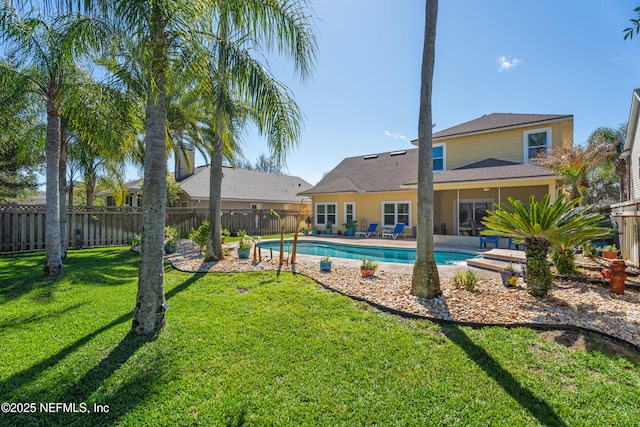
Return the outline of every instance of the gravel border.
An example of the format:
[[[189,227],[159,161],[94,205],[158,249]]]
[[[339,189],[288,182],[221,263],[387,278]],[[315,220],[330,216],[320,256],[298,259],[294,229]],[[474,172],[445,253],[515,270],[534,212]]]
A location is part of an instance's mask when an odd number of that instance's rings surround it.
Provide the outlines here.
[[[626,288],[624,295],[612,294],[606,287],[568,279],[556,279],[549,296],[543,300],[528,294],[521,279],[514,288],[506,288],[496,279],[485,276],[474,292],[456,288],[451,277],[440,277],[442,296],[428,300],[411,295],[411,273],[378,270],[374,278],[363,278],[359,269],[349,265],[333,265],[330,273],[319,272],[318,262],[306,257],[294,265],[284,264],[280,270],[305,275],[326,288],[368,303],[382,310],[407,317],[417,317],[472,326],[484,326],[527,327],[549,329],[583,329],[599,333],[629,343],[640,353],[640,291],[636,288]],[[231,253],[220,262],[205,262],[200,248],[191,241],[179,239],[176,253],[167,256],[174,268],[186,272],[241,272],[278,270],[278,260],[265,257],[259,262],[252,259],[238,259],[234,243],[225,245]]]

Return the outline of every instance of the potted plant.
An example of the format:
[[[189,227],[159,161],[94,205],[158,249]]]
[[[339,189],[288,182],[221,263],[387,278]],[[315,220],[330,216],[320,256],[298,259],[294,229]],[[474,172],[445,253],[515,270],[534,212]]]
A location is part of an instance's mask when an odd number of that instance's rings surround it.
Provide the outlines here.
[[[517,282],[519,274],[510,261],[510,264],[499,271],[502,281],[503,285],[507,287],[514,287]]]
[[[177,244],[176,245],[176,240],[173,238],[169,238],[171,239],[166,240],[164,246],[164,250],[166,254],[170,254],[175,252]]]
[[[355,219],[348,219],[347,222],[342,225],[345,226],[345,234],[348,236],[353,236],[355,235],[357,220]]]
[[[607,259],[617,259],[618,257],[618,250],[615,244],[611,245],[607,245],[602,248],[602,257],[606,258]]]
[[[363,276],[368,277],[373,277],[378,266],[378,262],[362,257],[361,271]]]
[[[332,234],[332,224],[333,226],[332,222],[327,222],[326,227],[326,234]]]
[[[331,266],[332,264],[329,255],[322,257],[320,263],[320,271],[323,272],[330,272],[331,270]]]
[[[238,243],[238,258],[243,259],[249,259],[250,253],[252,246],[252,238],[246,234],[244,230],[239,231],[239,235],[241,238]]]

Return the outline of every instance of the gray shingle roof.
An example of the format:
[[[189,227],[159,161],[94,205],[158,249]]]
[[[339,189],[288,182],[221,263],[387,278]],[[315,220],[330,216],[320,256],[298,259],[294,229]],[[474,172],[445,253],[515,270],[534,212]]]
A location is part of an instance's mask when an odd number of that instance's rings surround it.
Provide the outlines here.
[[[402,150],[406,154],[394,155],[390,152],[347,158],[331,171],[312,189],[298,193],[306,195],[340,193],[356,193],[379,192],[406,190],[408,186],[413,186],[417,184],[418,149]],[[488,159],[456,169],[434,174],[434,184],[441,184],[461,182],[474,182],[496,180],[509,180],[517,178],[551,178],[555,176],[553,172],[546,168],[533,165],[521,164],[495,159]]]
[[[415,182],[417,178],[418,154],[418,148],[346,158],[330,172],[312,189],[298,193],[308,195],[329,193],[394,191],[401,190],[403,185]]]
[[[492,113],[481,117],[440,131],[433,134],[433,139],[441,139],[447,137],[458,136],[478,132],[493,131],[498,129],[522,126],[559,120],[572,117],[572,115],[527,114],[499,113]]]
[[[309,189],[313,186],[299,177],[224,167],[223,174],[221,200],[241,200],[261,202],[283,202],[300,203],[301,197],[296,194]],[[191,199],[209,200],[209,173],[210,165],[205,165],[196,169],[193,175],[185,179],[180,183],[183,190]],[[310,202],[309,198],[303,196],[304,202]]]

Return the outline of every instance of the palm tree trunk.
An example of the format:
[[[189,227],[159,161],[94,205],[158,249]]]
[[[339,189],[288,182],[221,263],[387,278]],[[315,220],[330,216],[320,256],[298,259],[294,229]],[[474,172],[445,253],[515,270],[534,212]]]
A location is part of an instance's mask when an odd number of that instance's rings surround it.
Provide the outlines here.
[[[224,47],[220,43],[219,48],[217,76],[218,76],[217,89],[218,90],[215,102],[215,110],[219,117],[216,121],[216,127],[213,144],[213,152],[211,156],[210,183],[209,216],[210,225],[208,242],[205,257],[205,261],[218,261],[223,259],[221,236],[221,220],[220,216],[221,202],[221,187],[223,175],[222,168],[222,160],[224,147],[224,143],[221,136],[224,124],[220,117],[222,113],[223,95],[224,88],[227,84],[225,76],[226,72],[226,57],[224,53]],[[220,41],[226,41],[227,35],[227,23],[228,17],[226,7],[229,6],[224,3],[221,6],[219,32],[218,37]]]
[[[87,175],[86,180],[86,200],[87,206],[93,206],[94,202],[95,194],[95,189],[97,181],[97,175],[94,170]]]
[[[135,335],[148,335],[162,328],[165,322],[164,271],[163,259],[164,251],[164,230],[166,207],[166,113],[165,75],[168,61],[167,44],[165,37],[166,18],[158,3],[152,3],[151,42],[152,62],[151,66],[153,81],[149,82],[149,91],[146,110],[145,156],[144,161],[144,180],[142,192],[142,230],[138,290],[131,332]]]
[[[214,148],[211,154],[210,185],[209,212],[209,235],[206,250],[205,261],[218,261],[223,259],[222,242],[221,237],[221,187],[223,176],[222,169],[223,141],[216,133],[214,144]]]
[[[47,107],[46,152],[46,209],[45,232],[46,263],[45,270],[46,274],[53,275],[57,275],[62,273],[62,268],[60,222],[59,164],[60,160],[60,107],[55,105],[52,99],[47,99]]]
[[[545,240],[525,239],[526,246],[525,251],[526,257],[527,285],[528,291],[532,296],[545,298],[552,286],[553,280],[547,258],[549,243]]]
[[[61,144],[59,164],[59,184],[60,216],[61,249],[61,258],[65,260],[67,253],[68,239],[67,220],[66,197],[66,171],[68,150],[68,146],[64,130],[64,125],[61,128]]]
[[[425,35],[421,76],[420,106],[418,131],[419,139],[418,192],[418,220],[416,261],[414,265],[412,281],[412,293],[417,296],[430,299],[439,296],[441,292],[438,270],[435,262],[433,250],[433,207],[434,203],[433,184],[432,127],[432,87],[435,59],[435,44],[438,0],[426,0]]]

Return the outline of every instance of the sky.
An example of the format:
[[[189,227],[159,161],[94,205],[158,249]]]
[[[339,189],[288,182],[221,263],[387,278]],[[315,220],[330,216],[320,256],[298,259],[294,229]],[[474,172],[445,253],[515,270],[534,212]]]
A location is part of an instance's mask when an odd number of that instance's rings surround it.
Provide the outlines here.
[[[491,113],[574,114],[574,144],[583,144],[591,132],[601,126],[616,127],[628,120],[633,90],[640,87],[640,34],[630,41],[623,39],[623,31],[637,15],[634,10],[640,3],[626,0],[582,0],[578,1],[536,0],[441,0],[439,5],[432,107],[436,132]],[[288,153],[286,172],[315,184],[344,158],[415,147],[409,141],[417,139],[421,63],[424,37],[425,2],[421,0],[309,0],[313,8],[318,45],[315,71],[309,82],[301,83],[286,60],[271,57],[263,62],[276,77],[289,87],[304,114],[304,129],[297,148]],[[268,149],[265,139],[253,129],[247,129],[241,143],[245,158],[253,162]],[[133,167],[127,169],[127,180],[137,179],[142,171]],[[196,156],[196,167],[206,163],[199,152]],[[174,160],[169,159],[168,170],[174,170]]]
[[[627,0],[535,1],[503,0],[441,0],[439,4],[432,106],[436,132],[490,113],[574,114],[574,144],[583,144],[592,131],[601,126],[616,127],[628,120],[633,90],[640,87],[640,35],[630,41],[623,39],[623,31],[636,16],[634,8],[640,5]],[[286,61],[273,59],[267,64],[276,77],[290,88],[305,115],[304,129],[298,148],[288,154],[286,172],[314,184],[346,157],[415,147],[409,141],[416,139],[419,107],[420,73],[424,35],[425,3],[418,0],[314,0],[313,4],[318,38],[318,53],[313,78],[305,84],[301,84]],[[253,162],[262,153],[269,153],[265,139],[250,129],[243,137],[244,156]],[[196,165],[204,165],[204,160],[198,155]]]

